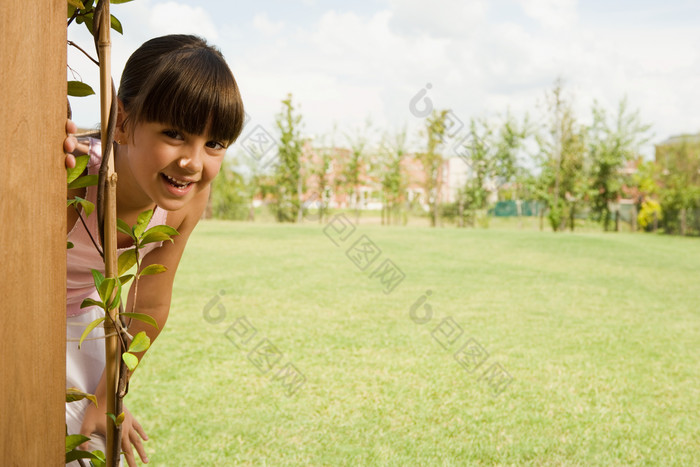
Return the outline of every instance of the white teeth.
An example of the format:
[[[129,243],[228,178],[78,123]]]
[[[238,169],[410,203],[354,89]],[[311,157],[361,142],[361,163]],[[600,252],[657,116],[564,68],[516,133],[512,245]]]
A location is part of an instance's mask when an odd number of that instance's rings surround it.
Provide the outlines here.
[[[166,174],[164,174],[167,179],[179,187],[183,188],[189,185],[191,183],[189,182],[183,182],[178,180],[171,177]]]

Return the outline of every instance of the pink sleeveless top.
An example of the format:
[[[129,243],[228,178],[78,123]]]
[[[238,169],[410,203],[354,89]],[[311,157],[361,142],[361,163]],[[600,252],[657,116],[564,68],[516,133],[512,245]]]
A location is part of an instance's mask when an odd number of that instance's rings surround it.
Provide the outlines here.
[[[95,287],[91,270],[96,269],[104,274],[104,264],[103,260],[93,244],[82,222],[78,219],[68,235],[68,240],[74,244],[73,248],[67,250],[67,316],[72,317],[86,313],[90,308],[81,309],[80,306],[85,298],[100,299]],[[101,160],[101,141],[91,138],[89,155],[88,174],[94,175],[98,173]],[[96,242],[100,245],[96,210],[87,217],[81,208],[81,214],[89,230]],[[152,218],[147,228],[166,223],[167,211],[156,207]],[[96,205],[97,191],[97,186],[87,186],[86,199]],[[163,242],[149,244],[140,250],[140,256],[144,257],[150,251],[161,246]],[[119,254],[129,248],[118,249]]]

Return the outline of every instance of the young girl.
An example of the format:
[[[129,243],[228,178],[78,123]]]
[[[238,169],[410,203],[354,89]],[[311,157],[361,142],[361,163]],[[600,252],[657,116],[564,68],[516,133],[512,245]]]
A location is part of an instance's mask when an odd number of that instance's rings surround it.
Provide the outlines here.
[[[172,241],[153,245],[143,251],[142,269],[150,264],[162,264],[168,269],[164,273],[145,276],[140,280],[135,305],[132,288],[124,310],[149,314],[158,322],[158,329],[133,319],[128,331],[132,336],[144,330],[152,342],[163,328],[168,316],[174,276],[186,243],[206,206],[212,181],[219,171],[227,148],[240,134],[244,119],[243,106],[235,79],[219,51],[195,36],[171,35],[153,39],[145,43],[130,57],[123,72],[118,95],[118,112],[114,152],[117,180],[117,217],[134,226],[140,212],[155,209],[149,227],[165,223],[180,232]],[[69,434],[81,433],[92,438],[90,449],[104,449],[104,445],[96,441],[106,432],[105,411],[106,402],[105,377],[104,330],[95,329],[79,350],[76,344],[86,325],[103,314],[98,307],[79,308],[86,297],[98,298],[90,269],[104,270],[104,264],[90,237],[99,243],[96,213],[84,217],[85,226],[73,207],[68,207],[68,238],[75,246],[67,251],[67,356],[66,387],[75,387],[97,396],[98,408],[86,400],[66,404],[66,415]],[[101,160],[100,140],[78,141],[73,134],[77,129],[69,120],[64,148],[67,153],[66,166],[75,166],[74,155],[89,154],[88,174],[96,174]],[[143,462],[148,462],[142,441],[148,439],[142,427],[125,407],[121,446],[129,466],[136,467],[133,451],[135,447]],[[96,203],[96,186],[70,191],[68,197],[80,196]],[[120,233],[117,238],[118,248],[133,247],[130,237]]]

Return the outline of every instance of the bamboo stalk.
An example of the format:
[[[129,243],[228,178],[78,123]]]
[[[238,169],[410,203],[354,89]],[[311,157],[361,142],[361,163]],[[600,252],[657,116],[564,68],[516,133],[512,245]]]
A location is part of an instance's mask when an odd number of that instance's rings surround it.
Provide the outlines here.
[[[110,157],[112,141],[112,137],[109,133],[110,112],[112,107],[111,50],[109,1],[100,0],[97,9],[101,10],[99,21],[99,31],[98,46],[100,65],[101,136],[103,155],[108,158],[106,179],[103,230],[104,236],[103,240],[106,278],[118,278],[116,226],[116,187],[117,177],[115,170],[114,158]],[[117,386],[119,378],[119,363],[120,345],[115,326],[117,315],[116,309],[109,312],[111,319],[105,319],[105,332],[107,336],[105,342],[106,362],[105,366],[106,388],[106,412],[117,416],[121,412],[117,406]],[[107,435],[106,440],[106,467],[116,467],[119,458],[120,432],[110,418],[106,416]]]

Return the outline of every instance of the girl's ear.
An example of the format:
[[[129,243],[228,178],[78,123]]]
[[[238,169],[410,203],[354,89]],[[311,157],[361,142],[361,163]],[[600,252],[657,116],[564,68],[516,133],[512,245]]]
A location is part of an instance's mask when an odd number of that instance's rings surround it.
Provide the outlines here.
[[[127,129],[127,115],[122,101],[118,98],[118,109],[115,132],[114,139],[120,144],[126,144],[129,137]]]

